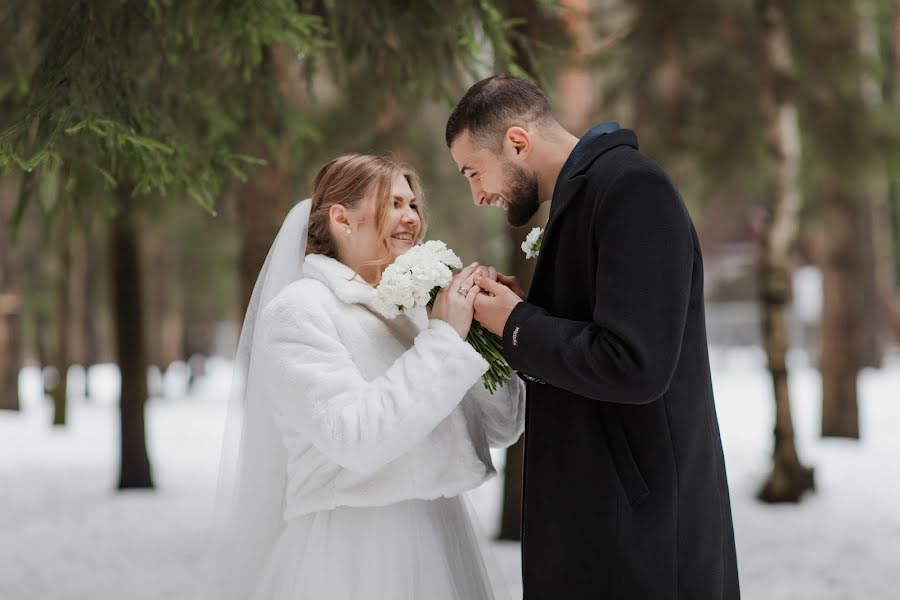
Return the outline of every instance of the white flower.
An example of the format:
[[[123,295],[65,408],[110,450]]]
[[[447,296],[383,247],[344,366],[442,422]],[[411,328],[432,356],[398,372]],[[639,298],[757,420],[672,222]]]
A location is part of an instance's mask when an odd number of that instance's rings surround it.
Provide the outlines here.
[[[522,244],[521,247],[526,256],[526,259],[530,259],[538,256],[541,247],[543,232],[543,228],[539,227],[536,227],[531,230]]]
[[[415,246],[399,257],[386,268],[377,287],[374,302],[375,308],[387,318],[394,318],[403,311],[418,306],[425,306],[431,301],[433,290],[447,286],[453,277],[452,269],[462,268],[462,263],[458,256],[441,241],[429,241],[422,245]]]

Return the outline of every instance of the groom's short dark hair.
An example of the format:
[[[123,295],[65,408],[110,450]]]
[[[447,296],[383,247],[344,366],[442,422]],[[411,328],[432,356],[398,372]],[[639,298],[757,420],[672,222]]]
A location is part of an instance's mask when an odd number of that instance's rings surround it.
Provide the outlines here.
[[[545,122],[549,119],[555,120],[549,100],[540,88],[531,82],[511,75],[501,74],[484,79],[473,85],[459,102],[448,119],[446,130],[446,142],[449,148],[457,137],[468,130],[476,147],[488,148],[497,153],[501,149],[503,136],[509,128],[517,125],[525,127],[532,124]]]

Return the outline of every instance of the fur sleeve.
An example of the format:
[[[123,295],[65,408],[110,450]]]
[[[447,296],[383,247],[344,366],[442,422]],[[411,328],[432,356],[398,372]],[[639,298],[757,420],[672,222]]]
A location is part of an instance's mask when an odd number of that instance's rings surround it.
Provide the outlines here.
[[[416,338],[412,347],[402,355],[379,377],[369,380],[363,378],[346,347],[340,341],[324,306],[311,300],[309,293],[300,293],[303,302],[291,301],[291,295],[274,300],[263,316],[263,370],[267,393],[272,400],[276,421],[280,426],[305,437],[324,454],[343,467],[358,472],[373,472],[408,451],[428,435],[459,403],[467,391],[487,369],[487,362],[446,323],[434,319]]]

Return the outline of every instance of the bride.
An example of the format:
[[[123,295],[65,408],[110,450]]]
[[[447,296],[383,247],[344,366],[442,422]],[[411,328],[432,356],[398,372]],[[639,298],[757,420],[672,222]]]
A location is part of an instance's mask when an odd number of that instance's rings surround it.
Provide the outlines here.
[[[464,341],[472,322],[476,274],[493,275],[493,271],[473,264],[461,270],[438,295],[431,312],[417,308],[389,321],[373,309],[374,290],[385,267],[424,237],[423,197],[416,175],[388,158],[349,154],[329,162],[315,177],[312,198],[297,204],[286,218],[257,281],[240,339],[222,463],[218,506],[216,598],[323,600],[480,600],[494,597],[462,493],[478,486],[495,473],[488,448],[509,446],[521,435],[524,421],[524,389],[516,377],[491,396],[479,381],[488,364]]]

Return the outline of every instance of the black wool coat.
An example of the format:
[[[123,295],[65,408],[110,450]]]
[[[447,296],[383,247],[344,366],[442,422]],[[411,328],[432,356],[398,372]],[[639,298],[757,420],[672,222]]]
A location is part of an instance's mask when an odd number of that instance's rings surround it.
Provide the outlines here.
[[[702,256],[696,232],[682,199],[665,172],[639,150],[635,133],[622,129],[596,138],[555,194],[528,298],[514,308],[503,331],[504,354],[527,383],[523,528],[523,576],[525,600],[738,599],[739,589],[729,492],[711,382],[704,313]]]

